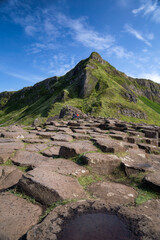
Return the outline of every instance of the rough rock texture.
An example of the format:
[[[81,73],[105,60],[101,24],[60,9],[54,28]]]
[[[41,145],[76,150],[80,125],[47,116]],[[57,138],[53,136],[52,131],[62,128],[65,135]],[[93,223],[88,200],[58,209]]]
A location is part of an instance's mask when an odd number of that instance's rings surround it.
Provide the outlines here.
[[[62,108],[60,113],[59,118],[72,119],[73,114],[77,114],[75,113],[79,114],[79,117],[84,117],[82,118],[86,117],[86,114],[82,113],[78,108],[71,106],[66,106]]]
[[[131,222],[131,229],[135,232],[138,237],[138,240],[159,240],[160,238],[160,227],[159,229],[160,219],[159,215],[160,209],[160,200],[150,200],[134,208],[132,208],[122,207],[119,211],[120,216],[127,222]]]
[[[37,223],[38,223],[39,217],[42,213],[42,209],[38,206],[31,203],[21,198],[19,198],[14,195],[10,193],[1,193],[0,196],[0,237],[1,235],[5,238],[1,238],[2,240],[6,238],[10,240],[17,240],[21,237],[33,226]]]
[[[88,153],[83,156],[84,160],[92,169],[92,171],[98,174],[109,174],[113,172],[116,168],[120,166],[121,161],[117,156],[113,155],[111,155],[103,153],[98,153],[98,152],[96,153]]]
[[[103,152],[115,153],[116,152],[125,152],[123,151],[127,150],[127,148],[124,142],[120,141],[113,140],[109,138],[94,138],[93,140]]]
[[[77,215],[81,215],[87,213],[108,213],[114,214],[120,217],[121,219],[135,235],[133,235],[135,240],[159,240],[160,234],[159,226],[160,222],[159,216],[160,204],[160,200],[153,200],[148,202],[137,207],[131,207],[133,208],[125,207],[119,207],[114,204],[107,204],[103,201],[83,201],[69,204],[65,206],[60,206],[56,208],[45,218],[43,222],[37,225],[30,230],[27,235],[27,240],[37,240],[50,239],[57,240],[60,234],[63,229],[64,224],[68,222],[68,220],[73,219]]]
[[[122,165],[127,176],[141,172],[144,172],[153,170],[152,162],[150,161],[149,160],[144,152],[139,150],[140,151],[138,151],[131,149],[130,149],[127,156],[121,158],[122,162]]]
[[[73,177],[63,175],[55,172],[50,171],[49,169],[35,168],[35,169],[27,173],[19,182],[19,187],[23,189],[26,193],[32,196],[38,201],[46,205],[49,205],[57,201],[61,200],[70,199],[75,199],[73,198],[79,199],[85,197],[85,194],[82,188],[76,179],[72,178]]]
[[[70,142],[73,140],[72,136],[71,136],[67,134],[55,134],[55,135],[51,137],[51,139],[57,141]]]
[[[64,147],[63,144],[60,149],[60,152],[59,153],[61,157],[68,158],[76,156],[76,155],[91,151],[97,151],[97,148],[95,146],[94,147],[90,141],[76,141],[78,142],[73,142],[68,144],[67,146],[67,143]]]
[[[40,171],[42,167],[42,169],[48,171],[56,172],[67,176],[71,175],[79,177],[85,175],[89,173],[89,171],[85,168],[83,166],[79,166],[79,165],[70,160],[58,158],[56,159],[54,159],[51,158],[47,160],[40,163],[38,170]]]
[[[22,171],[18,170],[15,166],[0,166],[0,191],[4,190],[13,186],[17,184],[19,180],[22,176]]]
[[[17,151],[13,158],[12,157],[12,162],[17,165],[31,167],[35,167],[40,165],[42,161],[47,161],[45,160],[49,159],[39,154],[25,151],[19,151],[21,150]]]
[[[91,193],[95,196],[99,198],[103,199],[109,202],[115,203],[119,203],[121,205],[125,205],[130,203],[134,203],[134,201],[138,194],[133,188],[126,186],[122,184],[115,183],[109,182],[100,182],[98,183],[94,183],[90,185],[89,184],[88,191]]]
[[[146,176],[145,176],[144,180],[146,184],[154,190],[160,193],[160,175],[159,171],[155,171],[157,172],[150,173]]]

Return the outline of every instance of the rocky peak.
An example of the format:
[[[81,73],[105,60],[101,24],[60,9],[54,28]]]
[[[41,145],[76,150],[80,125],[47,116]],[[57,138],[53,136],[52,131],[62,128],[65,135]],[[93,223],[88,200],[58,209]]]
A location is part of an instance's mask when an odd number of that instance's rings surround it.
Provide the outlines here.
[[[96,52],[92,52],[89,58],[90,59],[94,59],[98,61],[99,63],[104,64],[105,62],[100,55]]]

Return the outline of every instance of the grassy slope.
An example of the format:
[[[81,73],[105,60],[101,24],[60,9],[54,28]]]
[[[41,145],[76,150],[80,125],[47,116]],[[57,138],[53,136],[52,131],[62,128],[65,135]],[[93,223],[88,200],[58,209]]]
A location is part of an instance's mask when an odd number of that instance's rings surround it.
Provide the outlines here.
[[[92,76],[99,80],[89,96],[85,98],[81,98],[78,96],[79,90],[76,80],[76,75],[71,76],[71,82],[69,77],[70,73],[67,74],[54,83],[52,87],[54,90],[49,95],[44,85],[40,84],[37,88],[38,96],[37,100],[31,102],[27,104],[27,100],[17,107],[15,102],[8,104],[4,109],[0,111],[0,124],[6,122],[6,124],[10,124],[14,122],[17,122],[25,124],[29,124],[33,122],[33,119],[37,118],[37,117],[42,119],[43,122],[47,117],[52,116],[59,114],[61,108],[66,105],[71,105],[80,108],[84,112],[89,112],[93,115],[97,116],[112,117],[121,119],[125,121],[140,122],[147,122],[145,123],[160,125],[160,104],[152,101],[142,96],[140,98],[139,96],[136,104],[128,100],[121,95],[125,90],[123,87],[124,84],[128,86],[133,84],[124,74],[119,72],[112,66],[106,61],[105,64],[101,64],[94,59],[88,59],[80,62],[79,66],[84,68],[90,73],[89,84],[94,84],[93,81]],[[125,116],[120,113],[120,108],[125,108],[132,109],[136,111],[143,112],[147,115],[147,119],[138,119]],[[55,104],[54,101],[62,92],[65,93],[65,99],[58,101]],[[26,98],[30,98],[34,99],[34,91],[27,91]],[[136,87],[140,88],[141,86],[137,85]]]

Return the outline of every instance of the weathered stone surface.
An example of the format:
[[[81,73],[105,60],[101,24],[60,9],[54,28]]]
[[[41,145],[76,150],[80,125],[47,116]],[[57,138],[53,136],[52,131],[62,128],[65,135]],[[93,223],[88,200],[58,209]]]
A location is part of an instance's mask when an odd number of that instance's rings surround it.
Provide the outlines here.
[[[20,142],[9,142],[5,143],[0,143],[0,154],[2,152],[3,154],[5,150],[7,154],[8,151],[9,152],[13,152],[11,151],[16,150],[24,148],[24,143]]]
[[[144,180],[146,184],[154,190],[160,193],[160,171],[159,173],[160,169],[159,168],[159,171],[158,171],[151,173],[150,173],[146,176],[145,176]]]
[[[49,205],[57,201],[67,199],[82,198],[86,195],[85,194],[81,186],[76,179],[69,176],[65,176],[61,174],[54,172],[53,172],[48,169],[43,170],[42,168],[35,168],[34,170],[30,171],[24,176],[23,176],[19,182],[19,187],[23,189],[26,193],[32,196],[38,201],[46,205]]]
[[[88,190],[90,192],[95,196],[102,199],[106,200],[107,202],[120,204],[121,205],[132,203],[134,203],[134,201],[138,194],[137,193],[133,188],[126,186],[122,184],[109,182],[100,182],[98,183],[91,183],[93,184],[89,185]]]
[[[90,136],[86,134],[72,133],[72,137],[78,140],[89,140],[91,137]]]
[[[55,133],[53,132],[39,132],[36,134],[42,138],[50,139]]]
[[[90,151],[97,151],[97,148],[94,146],[93,145],[90,141],[76,141],[78,142],[69,143],[64,146],[62,145],[60,149],[60,152],[59,153],[61,157],[68,158],[76,156],[76,155],[84,153]]]
[[[136,208],[132,207],[132,208],[124,206],[119,206],[116,204],[108,204],[103,200],[99,201],[83,201],[75,203],[68,204],[64,206],[60,206],[56,208],[45,218],[43,222],[37,225],[30,230],[27,235],[27,240],[37,240],[52,239],[56,240],[59,239],[59,234],[63,229],[64,225],[71,219],[75,217],[80,214],[80,215],[90,213],[107,213],[114,214],[121,218],[121,219],[129,228],[135,235],[133,235],[133,239],[140,240],[159,240],[160,233],[159,226],[159,204],[160,206],[159,200],[148,201],[148,202],[137,207]]]
[[[81,112],[78,108],[71,106],[66,106],[62,108],[60,113],[59,118],[71,119],[74,113],[77,114],[79,114],[79,117],[86,117],[87,115]]]
[[[160,154],[160,148],[149,144],[138,143],[138,147],[143,150],[145,150],[146,153],[151,153],[158,154],[156,153]]]
[[[118,152],[122,152],[127,150],[127,148],[124,142],[110,139],[111,138],[102,138],[104,139],[100,138],[97,137],[93,139],[93,140],[103,152],[108,152],[113,153]]]
[[[48,146],[47,144],[41,143],[39,144],[30,144],[25,147],[25,150],[31,152],[39,152],[46,149]]]
[[[3,132],[1,135],[2,137],[7,138],[13,138],[20,139],[24,139],[25,135],[25,133],[23,132]]]
[[[105,154],[106,153],[102,153],[96,152],[98,153],[88,153],[83,156],[85,162],[88,163],[89,166],[91,166],[93,172],[97,173],[98,174],[109,174],[113,172],[119,165],[120,167],[121,161],[117,156],[113,155]]]
[[[50,138],[53,139],[51,140],[58,141],[67,142],[71,142],[73,139],[73,137],[67,134],[56,134]]]
[[[58,157],[59,155],[60,146],[53,146],[55,147],[51,147],[50,149],[45,150],[41,152],[44,156],[49,157]]]
[[[38,240],[51,239],[56,240],[58,239],[58,235],[61,230],[63,230],[63,226],[66,221],[70,219],[79,214],[87,213],[94,212],[92,213],[99,212],[105,212],[110,209],[110,207],[106,205],[104,201],[78,201],[80,202],[68,204],[64,206],[60,206],[55,208],[44,220],[43,222],[37,225],[30,230],[27,235],[27,240],[35,240],[40,239]]]
[[[51,158],[46,161],[41,162],[41,165],[40,163],[39,168],[43,168],[43,170],[55,172],[68,176],[69,175],[71,175],[79,177],[85,175],[89,173],[89,171],[83,167],[78,165],[72,161],[64,159],[59,158],[57,159],[51,159]]]
[[[14,164],[22,166],[27,166],[32,168],[33,167],[38,167],[41,163],[42,162],[47,160],[49,159],[39,154],[25,151],[17,151],[13,158],[11,159]]]
[[[141,172],[149,171],[153,170],[152,162],[150,161],[149,160],[144,152],[139,150],[139,151],[133,149],[129,149],[128,154],[127,156],[121,158],[122,162],[122,166],[124,167],[124,170],[127,176]]]
[[[22,176],[22,171],[18,170],[15,166],[0,166],[0,191],[3,190],[4,190],[13,186],[17,184],[19,180]]]
[[[160,200],[158,199],[156,200],[150,200],[134,208],[122,207],[120,208],[119,212],[118,212],[123,219],[127,222],[129,223],[130,221],[130,227],[132,231],[136,233],[138,240],[159,240],[160,238],[160,227],[159,229],[160,221],[159,213],[160,211]]]
[[[35,136],[34,138],[31,138],[31,139],[23,139],[23,142],[28,143],[28,144],[40,144],[40,143],[43,143],[43,144],[49,141],[45,139],[39,139],[39,137],[38,136]],[[36,137],[37,137],[37,138]]]
[[[3,239],[16,240],[23,236],[30,228],[38,222],[39,218],[39,217],[42,213],[42,209],[38,206],[31,203],[21,198],[19,198],[12,194],[8,193],[1,193],[0,196],[0,234],[4,237],[0,239]]]

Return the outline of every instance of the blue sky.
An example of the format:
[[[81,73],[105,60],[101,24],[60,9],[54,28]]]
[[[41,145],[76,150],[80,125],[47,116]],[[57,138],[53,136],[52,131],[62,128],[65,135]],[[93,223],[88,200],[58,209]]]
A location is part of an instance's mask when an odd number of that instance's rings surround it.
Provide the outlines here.
[[[160,83],[160,4],[158,0],[75,0],[0,0],[0,92],[7,90],[7,91],[18,90],[24,87],[33,85],[37,82],[49,77],[56,76],[60,76],[64,74],[76,65],[79,61],[88,57],[92,51],[97,51],[103,58],[109,62],[119,70],[124,72],[130,76],[151,79]]]

